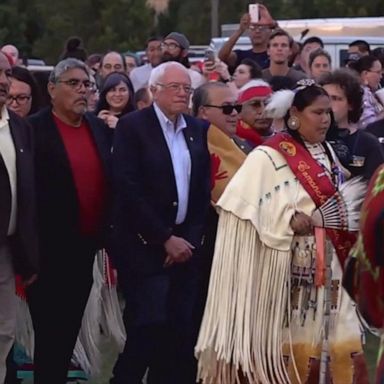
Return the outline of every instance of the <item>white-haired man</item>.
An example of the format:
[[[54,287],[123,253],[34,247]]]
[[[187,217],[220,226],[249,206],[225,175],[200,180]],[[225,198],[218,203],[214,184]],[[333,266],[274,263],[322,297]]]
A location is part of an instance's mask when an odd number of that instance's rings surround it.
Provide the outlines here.
[[[199,287],[200,248],[203,240],[204,224],[210,200],[210,165],[206,129],[199,120],[184,114],[187,109],[192,90],[190,77],[187,69],[178,62],[166,62],[153,69],[148,83],[153,96],[153,106],[131,113],[120,119],[116,129],[112,162],[115,188],[114,202],[112,255],[119,273],[119,280],[126,300],[125,323],[127,334],[127,344],[116,365],[111,383],[140,383],[149,367],[149,382],[169,384],[194,384],[196,375],[196,363],[193,354],[199,323],[195,311]]]

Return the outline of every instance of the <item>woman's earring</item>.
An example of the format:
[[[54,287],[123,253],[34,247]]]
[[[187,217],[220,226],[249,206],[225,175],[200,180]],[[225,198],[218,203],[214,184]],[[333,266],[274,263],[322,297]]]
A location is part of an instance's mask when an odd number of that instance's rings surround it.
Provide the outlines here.
[[[290,116],[287,122],[288,128],[292,130],[296,130],[299,129],[300,125],[300,120],[295,116]]]

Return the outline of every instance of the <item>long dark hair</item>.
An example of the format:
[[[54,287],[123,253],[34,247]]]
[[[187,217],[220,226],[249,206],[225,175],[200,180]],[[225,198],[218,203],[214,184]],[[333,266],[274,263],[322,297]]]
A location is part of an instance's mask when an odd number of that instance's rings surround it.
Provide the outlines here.
[[[262,78],[262,70],[258,63],[252,59],[246,58],[240,62],[240,64],[248,66],[250,74],[250,79],[258,79]]]
[[[40,89],[36,80],[32,74],[26,68],[18,66],[14,66],[12,69],[12,73],[11,77],[21,82],[23,82],[29,85],[31,89],[31,109],[28,115],[34,114],[36,112],[42,107],[42,98]]]
[[[316,84],[306,86],[300,86],[294,89],[295,95],[292,103],[292,107],[296,107],[296,109],[300,112],[309,106],[319,97],[324,96],[329,97],[328,93],[323,88]],[[289,128],[288,124],[288,120],[290,117],[290,111],[289,109],[284,118],[285,123],[288,133],[293,137],[299,142],[303,144],[303,140],[297,130],[293,130]],[[331,126],[332,124],[332,114],[331,116]]]
[[[108,92],[122,82],[127,85],[129,96],[128,101],[126,105],[122,111],[120,115],[123,115],[132,111],[135,110],[134,103],[133,99],[134,97],[133,87],[131,82],[127,75],[121,72],[113,72],[106,77],[101,90],[100,95],[99,101],[95,113],[98,114],[102,110],[109,110],[110,107],[106,99],[106,96]]]
[[[351,61],[353,62],[349,63],[349,68],[353,69],[354,70],[359,74],[360,74],[364,71],[369,71],[372,67],[375,61],[381,61],[376,57],[372,55],[367,55],[362,57],[356,61]]]

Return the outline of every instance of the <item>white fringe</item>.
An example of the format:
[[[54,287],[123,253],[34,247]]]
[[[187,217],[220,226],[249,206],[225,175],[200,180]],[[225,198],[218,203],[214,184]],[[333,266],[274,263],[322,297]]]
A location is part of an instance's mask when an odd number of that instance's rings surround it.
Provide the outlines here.
[[[112,284],[111,277],[112,270],[107,271],[103,268],[107,265],[107,255],[103,249],[102,251],[97,252],[93,267],[93,284],[82,321],[82,326],[73,353],[72,362],[79,365],[89,377],[98,377],[102,364],[102,354],[101,347],[103,339],[107,339],[115,343],[117,348],[121,352],[125,346],[126,335],[119,302],[116,290],[116,286]],[[16,336],[16,342],[22,346],[28,356],[33,360],[34,342],[34,334],[32,321],[28,306],[25,300],[18,298],[17,313]]]
[[[108,255],[103,251],[103,257],[98,259],[99,262],[99,269],[104,271],[104,284],[101,291],[102,307],[102,313],[100,326],[101,326],[103,336],[114,341],[120,353],[123,351],[126,340],[126,332],[122,316],[122,312],[119,301],[115,285],[113,285],[111,274],[115,273],[115,271],[107,267],[108,263]],[[101,260],[103,265],[100,265]]]
[[[16,343],[22,346],[27,356],[33,357],[34,349],[34,334],[33,325],[28,305],[25,299],[23,299],[17,296],[16,319],[16,330],[15,337]]]
[[[286,384],[290,382],[283,358],[282,348],[283,344],[283,324],[287,305],[290,273],[291,251],[284,252],[271,249],[262,244],[254,227],[249,221],[240,220],[231,213],[221,210],[207,302],[195,353],[199,361],[198,378],[205,384],[236,384],[241,382],[241,377],[245,376],[251,383],[274,384]]]
[[[101,257],[99,252],[97,252],[93,267],[93,283],[84,314],[82,320],[82,324],[73,353],[72,361],[77,364],[79,364],[86,373],[92,377],[99,375],[102,360],[100,348],[99,349],[101,334],[100,330],[101,308],[102,304],[101,293],[104,282],[102,271],[99,270],[98,258]]]
[[[102,363],[102,352],[100,348],[103,345],[102,340],[106,338],[114,342],[120,352],[123,350],[126,339],[126,335],[120,307],[117,295],[116,286],[111,283],[110,271],[104,269],[108,264],[106,251],[102,250],[97,253],[93,268],[93,277],[94,281],[84,314],[81,328],[74,351],[73,358],[74,362],[79,364],[82,368],[91,378],[99,376]]]

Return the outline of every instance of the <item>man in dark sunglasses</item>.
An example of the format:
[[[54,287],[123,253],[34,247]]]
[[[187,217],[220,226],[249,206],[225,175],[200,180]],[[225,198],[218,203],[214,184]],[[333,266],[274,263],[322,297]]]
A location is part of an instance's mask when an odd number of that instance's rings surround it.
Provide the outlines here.
[[[193,104],[192,111],[195,116],[203,119],[209,124],[207,137],[208,141],[208,147],[211,158],[211,203],[206,220],[206,225],[205,240],[202,249],[202,259],[204,263],[200,271],[201,279],[203,283],[203,288],[200,292],[199,300],[200,306],[198,313],[202,315],[205,303],[217,229],[218,216],[214,207],[221,195],[233,176],[243,163],[248,153],[252,148],[246,141],[236,136],[235,132],[241,105],[236,103],[236,96],[233,92],[226,84],[219,82],[208,82],[195,90],[192,99]]]
[[[201,117],[217,127],[227,135],[231,137],[235,134],[236,126],[238,118],[238,114],[241,112],[242,106],[236,103],[236,96],[228,86],[222,83],[212,83],[203,84],[203,86],[196,90],[192,100],[193,102],[193,111],[195,116]]]
[[[268,83],[261,80],[252,80],[243,87],[240,91],[238,102],[242,105],[242,109],[236,132],[239,136],[252,142],[254,146],[258,146],[265,140],[273,134],[272,125],[272,119],[265,117],[265,107],[272,92],[272,90]]]

